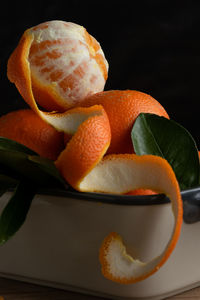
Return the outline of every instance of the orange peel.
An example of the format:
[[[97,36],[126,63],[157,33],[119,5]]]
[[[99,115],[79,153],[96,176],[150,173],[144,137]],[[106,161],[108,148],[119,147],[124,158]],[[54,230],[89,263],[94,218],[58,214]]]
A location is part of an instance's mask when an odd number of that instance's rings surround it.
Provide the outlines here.
[[[93,116],[89,118],[81,124],[66,148],[60,155],[55,163],[58,168],[65,179],[76,189],[83,192],[96,192],[118,194],[124,194],[136,189],[150,189],[167,195],[171,201],[172,205],[172,211],[175,219],[173,232],[167,245],[163,252],[151,261],[146,263],[140,261],[133,258],[127,254],[121,238],[118,234],[112,233],[105,238],[100,250],[100,260],[102,267],[102,272],[105,277],[111,280],[121,283],[133,283],[143,280],[159,270],[169,257],[176,245],[180,234],[182,221],[182,201],[179,186],[174,173],[168,162],[163,158],[151,155],[138,156],[134,154],[116,154],[103,156],[109,146],[110,136],[106,134],[109,129],[109,121],[105,127],[105,116],[103,113],[100,120],[100,116]]]
[[[100,249],[100,260],[102,267],[102,272],[105,277],[116,282],[128,284],[137,282],[143,280],[158,271],[162,265],[166,262],[174,249],[178,240],[180,234],[182,222],[182,201],[178,183],[171,167],[165,159],[151,155],[143,156],[139,156],[131,155],[110,155],[106,157],[83,179],[81,186],[84,191],[93,189],[100,192],[123,193],[136,188],[150,188],[166,194],[171,201],[174,220],[174,228],[169,241],[166,247],[160,255],[148,262],[143,262],[128,255],[125,247],[120,236],[116,233],[109,234],[104,240]]]
[[[25,31],[20,40],[18,45],[9,58],[7,69],[7,75],[10,81],[14,83],[22,96],[29,106],[34,111],[45,121],[50,124],[59,131],[62,131],[68,134],[68,129],[66,125],[64,127],[63,125],[69,117],[68,109],[75,105],[75,101],[79,103],[85,97],[92,93],[98,92],[103,90],[106,78],[107,78],[107,72],[108,66],[103,53],[98,42],[91,36],[87,32],[83,27],[72,23],[57,21],[50,21],[36,26]],[[34,93],[35,87],[34,83],[36,79],[32,76],[33,67],[30,61],[30,53],[34,52],[34,48],[40,48],[40,43],[32,49],[32,46],[38,41],[40,41],[43,30],[50,27],[51,24],[61,25],[65,27],[72,27],[77,33],[78,37],[76,42],[80,42],[79,38],[81,35],[86,44],[84,50],[87,54],[88,60],[92,60],[93,67],[91,67],[92,71],[91,77],[99,77],[103,76],[104,83],[95,89],[90,89],[92,78],[90,82],[84,81],[83,93],[76,99],[72,95],[71,99],[67,96],[61,99],[59,94],[54,90],[56,84],[51,77],[48,85],[43,84],[41,89],[37,88],[37,102]],[[43,96],[45,92],[45,103],[46,108],[52,110],[49,112],[42,111],[39,107],[40,101],[39,93]],[[81,86],[82,79],[77,74],[77,85]],[[40,84],[42,84],[42,80],[38,75],[37,79]],[[69,35],[71,36],[74,34],[74,30]],[[75,52],[74,57],[79,56]],[[58,27],[56,32],[59,32],[59,25]],[[34,34],[39,30],[40,33]],[[60,52],[63,48],[63,44],[61,48]],[[98,74],[94,73],[98,70]],[[72,54],[70,51],[68,55]],[[55,33],[55,28],[53,32]]]
[[[58,21],[57,20],[43,23],[28,29],[23,34],[17,47],[10,57],[8,63],[8,77],[15,83],[25,100],[29,102],[25,90],[28,85],[23,86],[19,81],[24,80],[24,72],[29,82],[31,78],[32,91],[39,104],[48,111],[54,110],[61,111],[66,110],[73,106],[89,95],[103,90],[107,78],[108,68],[108,64],[99,43],[88,33],[84,27],[70,22]]]
[[[59,156],[55,163],[60,172],[67,182],[72,185],[75,189],[80,190],[80,183],[83,178],[95,167],[102,158],[106,152],[110,144],[111,137],[110,126],[108,118],[106,113],[102,106],[95,105],[97,106],[93,106],[95,115],[91,113],[85,121],[84,119],[86,115],[83,116],[81,112],[82,108],[78,108],[77,114],[80,118],[77,117],[78,125],[72,122],[75,128],[70,131],[73,132],[77,127],[77,132],[73,136]],[[77,108],[69,111],[69,117],[71,111],[76,112]],[[83,121],[80,125],[79,123],[81,118]]]
[[[172,211],[175,219],[173,232],[165,249],[160,255],[149,262],[145,263],[135,259],[127,254],[121,238],[117,233],[112,233],[105,238],[100,249],[100,259],[103,274],[107,278],[120,283],[133,283],[144,279],[156,272],[167,260],[175,247],[180,233],[182,221],[182,201],[178,183],[171,167],[163,158],[149,155],[145,156],[138,156],[134,154],[113,154],[103,157],[111,143],[111,134],[110,121],[107,114],[106,103],[93,102],[86,107],[70,108],[79,104],[80,98],[84,99],[84,95],[80,93],[75,105],[74,101],[67,96],[67,102],[63,100],[54,88],[55,82],[60,76],[60,72],[52,74],[49,86],[44,84],[44,79],[37,75],[37,63],[40,67],[44,59],[43,54],[55,57],[61,55],[55,51],[47,54],[42,46],[36,44],[41,38],[40,33],[35,36],[34,29],[28,29],[23,35],[17,47],[8,60],[8,78],[13,82],[26,102],[40,117],[59,131],[62,131],[72,138],[61,153],[55,163],[64,178],[78,191],[123,194],[128,193],[136,189],[148,189],[164,193],[168,196],[172,204]],[[107,75],[107,67],[104,56],[99,51],[99,46],[94,39],[84,31],[84,38],[86,39],[90,56],[95,59],[105,82]],[[59,111],[44,112],[39,108],[38,103],[48,110],[55,110]],[[39,58],[34,55],[39,50],[44,51]],[[39,27],[44,31],[48,26],[48,22]],[[74,88],[70,78],[68,88]],[[89,94],[96,91],[90,89]],[[83,73],[78,70],[79,75]],[[94,99],[100,96],[96,95]]]

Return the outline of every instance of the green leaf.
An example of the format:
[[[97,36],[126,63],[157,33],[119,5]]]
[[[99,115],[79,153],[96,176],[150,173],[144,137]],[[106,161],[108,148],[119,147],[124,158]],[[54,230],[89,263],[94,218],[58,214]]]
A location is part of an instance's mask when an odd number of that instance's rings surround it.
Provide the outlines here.
[[[64,185],[64,181],[59,174],[52,160],[45,159],[41,157],[34,152],[28,148],[18,143],[8,139],[0,138],[0,173],[11,177],[16,179],[20,181],[27,180],[37,185],[44,186],[57,186]]]
[[[3,174],[0,174],[0,196],[1,196],[10,188],[14,188],[19,182],[15,179],[10,177]]]
[[[61,176],[53,161],[49,160],[49,159],[38,156],[29,156],[28,159],[34,164],[42,171],[49,175],[57,181],[61,183],[63,186],[67,184]]]
[[[1,215],[0,220],[0,242],[1,246],[3,244],[15,234],[22,225],[24,223],[33,198],[36,192],[35,188],[31,185],[26,182],[22,182],[20,183],[19,183],[13,195],[4,209]]]
[[[8,138],[0,137],[0,150],[6,151],[10,151],[15,152],[25,153],[29,155],[38,155],[37,153],[23,145],[19,143],[9,139]]]
[[[10,188],[16,187],[15,191],[2,213],[0,219],[0,244],[3,244],[15,234],[25,221],[28,212],[33,198],[39,188],[45,189],[46,188],[52,189],[57,188],[66,187],[66,184],[55,166],[54,162],[48,159],[40,157],[39,155],[30,149],[18,143],[8,139],[0,137],[0,195],[1,195]]]
[[[150,154],[160,156],[166,159],[172,167],[175,173],[181,189],[186,189],[199,185],[199,175],[200,169],[198,151],[194,140],[189,132],[182,126],[176,122],[153,114],[142,113],[137,118],[132,129],[131,135],[134,148],[137,155],[141,155]]]

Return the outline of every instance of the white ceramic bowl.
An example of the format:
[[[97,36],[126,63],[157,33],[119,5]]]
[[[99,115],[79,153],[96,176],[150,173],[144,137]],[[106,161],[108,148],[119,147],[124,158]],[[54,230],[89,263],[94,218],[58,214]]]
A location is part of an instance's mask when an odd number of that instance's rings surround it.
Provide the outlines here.
[[[104,278],[101,273],[101,268],[98,257],[100,246],[105,236],[112,231],[118,232],[123,238],[128,248],[129,253],[136,255],[140,253],[140,258],[144,260],[150,259],[160,253],[168,241],[173,225],[173,220],[170,203],[167,198],[161,195],[143,197],[105,195],[73,192],[67,191],[56,195],[37,195],[33,201],[25,223],[13,238],[0,248],[0,275],[6,277],[74,291],[81,292],[113,299],[161,299],[199,285],[200,279],[200,221],[189,225],[184,222],[180,239],[175,250],[165,265],[154,275],[139,283],[128,285],[123,285],[112,282]],[[192,201],[198,206],[200,188],[181,193],[186,204]],[[0,200],[1,210],[8,200],[11,193],[5,193]],[[186,210],[185,219],[188,216]]]

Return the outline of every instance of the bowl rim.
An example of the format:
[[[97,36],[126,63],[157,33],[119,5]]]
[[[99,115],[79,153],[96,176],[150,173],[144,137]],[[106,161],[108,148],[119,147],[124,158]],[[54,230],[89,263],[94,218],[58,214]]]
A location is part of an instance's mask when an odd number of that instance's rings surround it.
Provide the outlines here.
[[[144,206],[145,205],[160,205],[170,203],[169,198],[165,194],[145,195],[128,195],[108,194],[104,193],[86,192],[80,192],[73,189],[69,187],[69,188],[65,190],[61,189],[51,189],[39,190],[38,194],[54,196],[69,198],[76,200],[81,200],[85,201],[98,202],[114,205]],[[184,200],[190,201],[199,205],[200,205],[200,186],[195,187],[181,191],[181,195],[184,202]]]

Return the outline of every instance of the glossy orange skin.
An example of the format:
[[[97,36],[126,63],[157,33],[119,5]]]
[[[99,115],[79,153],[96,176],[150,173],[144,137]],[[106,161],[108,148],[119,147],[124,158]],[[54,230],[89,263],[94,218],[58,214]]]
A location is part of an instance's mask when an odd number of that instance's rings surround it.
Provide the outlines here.
[[[20,143],[35,151],[37,153],[42,156],[50,159],[55,160],[59,154],[63,149],[64,145],[63,140],[63,134],[57,131],[50,125],[45,122],[35,113],[29,109],[25,109],[23,110],[14,111],[0,117],[0,136],[8,138]]]
[[[107,153],[133,153],[134,151],[131,139],[131,131],[134,123],[136,119],[140,113],[151,113],[168,118],[169,118],[168,114],[160,103],[148,94],[139,91],[131,90],[111,90],[98,93],[84,99],[82,105],[87,106],[97,104],[101,104],[104,108],[108,116],[110,122],[112,139],[110,146]]]

